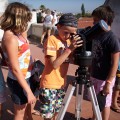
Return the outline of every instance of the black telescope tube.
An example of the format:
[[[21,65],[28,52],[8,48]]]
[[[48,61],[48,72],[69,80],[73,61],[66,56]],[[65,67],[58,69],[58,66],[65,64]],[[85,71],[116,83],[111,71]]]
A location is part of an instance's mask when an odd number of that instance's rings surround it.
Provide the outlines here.
[[[95,37],[95,36],[100,34],[104,32],[108,32],[109,31],[107,23],[103,20],[101,20],[92,27],[88,30],[84,32],[84,35],[86,39],[87,41],[87,39],[91,39]]]

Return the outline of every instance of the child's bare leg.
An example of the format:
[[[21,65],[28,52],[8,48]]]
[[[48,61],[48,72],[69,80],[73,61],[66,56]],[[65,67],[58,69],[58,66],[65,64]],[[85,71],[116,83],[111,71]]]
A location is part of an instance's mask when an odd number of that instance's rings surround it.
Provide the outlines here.
[[[58,113],[55,113],[55,114],[52,120],[56,120],[57,118]]]
[[[14,104],[14,114],[15,112],[14,120],[27,120],[27,115],[25,111],[27,104],[22,105],[18,105]]]
[[[102,120],[109,120],[110,112],[110,107],[105,107],[103,111],[102,112]]]
[[[43,32],[41,38],[40,43],[43,44],[43,41],[46,34],[46,32]]]
[[[43,119],[46,120],[56,120],[57,118],[58,113],[54,113],[56,114],[50,119]]]
[[[32,116],[32,112],[33,108],[35,105],[36,104],[27,104],[26,110],[27,114],[27,116],[28,120],[33,120]]]

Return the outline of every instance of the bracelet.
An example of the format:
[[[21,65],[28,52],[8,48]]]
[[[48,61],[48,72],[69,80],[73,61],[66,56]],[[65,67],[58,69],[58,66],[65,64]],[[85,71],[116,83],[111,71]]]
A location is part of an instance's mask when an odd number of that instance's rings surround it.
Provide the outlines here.
[[[106,82],[110,84],[113,83],[111,81],[107,80]]]
[[[69,53],[73,52],[70,50],[72,49],[67,48],[64,50]]]

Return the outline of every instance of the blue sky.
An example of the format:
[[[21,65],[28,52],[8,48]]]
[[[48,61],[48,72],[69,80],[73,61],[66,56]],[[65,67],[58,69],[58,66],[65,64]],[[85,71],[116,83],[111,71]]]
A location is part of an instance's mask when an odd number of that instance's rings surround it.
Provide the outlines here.
[[[36,9],[37,9],[41,6],[39,5],[43,5],[47,8],[52,9],[50,10],[55,10],[65,13],[65,12],[80,13],[81,11],[81,6],[83,2],[84,4],[84,6],[86,11],[90,11],[90,12],[97,7],[101,5],[106,1],[104,0],[8,0],[11,2],[16,1],[20,2],[19,1],[23,3],[25,3],[30,6],[31,9],[35,8]]]

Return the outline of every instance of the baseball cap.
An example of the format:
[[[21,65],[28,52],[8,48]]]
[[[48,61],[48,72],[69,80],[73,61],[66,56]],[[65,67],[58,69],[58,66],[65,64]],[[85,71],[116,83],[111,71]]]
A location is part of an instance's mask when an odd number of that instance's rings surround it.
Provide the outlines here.
[[[59,19],[59,22],[55,25],[59,24],[67,26],[76,27],[77,27],[78,23],[78,21],[76,17],[71,13],[66,13],[62,15]]]

